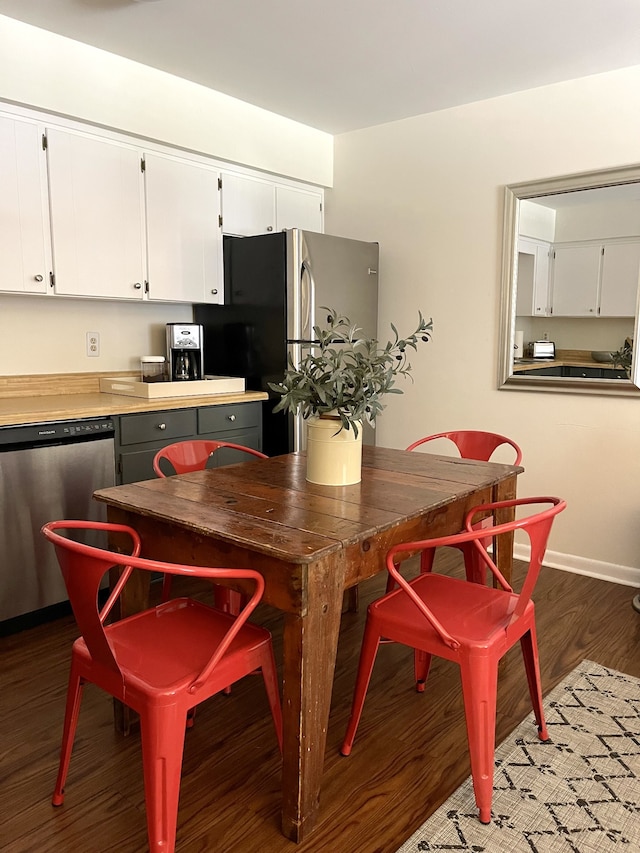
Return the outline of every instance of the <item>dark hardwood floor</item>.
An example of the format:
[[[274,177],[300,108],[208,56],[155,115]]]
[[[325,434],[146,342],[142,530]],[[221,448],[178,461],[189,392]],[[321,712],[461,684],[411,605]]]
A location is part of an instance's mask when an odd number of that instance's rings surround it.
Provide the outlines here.
[[[338,754],[348,715],[367,603],[382,593],[386,577],[380,576],[360,585],[361,611],[343,616],[330,722],[319,820],[314,835],[298,846],[279,833],[280,771],[276,743],[260,681],[251,677],[234,686],[231,696],[217,696],[199,708],[194,728],[187,731],[176,849],[182,853],[316,853],[393,853],[470,773],[457,666],[435,660],[425,694],[416,694],[412,683],[412,654],[403,647],[388,645],[381,648],[352,755],[345,759]],[[56,772],[70,647],[77,630],[69,617],[0,640],[1,667],[0,716],[3,722],[0,751],[0,850],[15,853],[140,853],[147,849],[139,737],[123,738],[113,730],[111,699],[90,685],[86,689],[63,807],[54,810],[50,802]],[[535,597],[544,693],[548,692],[584,657],[640,678],[640,615],[631,608],[633,589],[543,567]],[[520,651],[514,648],[505,658],[499,684],[497,742],[501,741],[530,711]],[[280,634],[278,612],[264,606],[257,619],[271,628],[279,656]],[[452,572],[453,555],[437,567]]]

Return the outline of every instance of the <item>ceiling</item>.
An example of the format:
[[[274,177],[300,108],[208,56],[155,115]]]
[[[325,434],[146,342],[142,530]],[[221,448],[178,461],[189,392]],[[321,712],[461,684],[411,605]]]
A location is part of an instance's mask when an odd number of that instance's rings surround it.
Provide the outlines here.
[[[634,0],[392,0],[151,0],[0,0],[0,13],[163,70],[327,132],[336,134],[505,94],[634,65],[640,65],[640,3]]]

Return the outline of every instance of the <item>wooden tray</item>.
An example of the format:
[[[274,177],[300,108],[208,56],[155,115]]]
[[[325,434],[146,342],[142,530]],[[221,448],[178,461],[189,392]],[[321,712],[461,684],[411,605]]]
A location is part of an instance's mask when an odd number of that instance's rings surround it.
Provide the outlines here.
[[[215,376],[202,380],[178,382],[164,382],[146,383],[124,376],[122,377],[100,378],[100,391],[106,393],[146,398],[148,399],[214,395],[218,394],[241,393],[245,391],[245,378]]]

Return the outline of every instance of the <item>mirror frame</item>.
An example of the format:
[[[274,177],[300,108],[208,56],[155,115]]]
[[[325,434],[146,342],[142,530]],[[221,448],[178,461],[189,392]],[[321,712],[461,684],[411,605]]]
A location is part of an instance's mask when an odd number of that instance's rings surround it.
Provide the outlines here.
[[[507,185],[504,190],[504,215],[501,284],[501,302],[499,336],[498,390],[526,390],[613,395],[640,395],[639,366],[640,360],[633,356],[630,379],[590,379],[527,375],[520,376],[512,372],[515,338],[517,262],[517,236],[519,232],[519,201],[583,190],[640,183],[640,165],[635,165]],[[634,341],[638,340],[639,300],[636,304],[634,327]]]

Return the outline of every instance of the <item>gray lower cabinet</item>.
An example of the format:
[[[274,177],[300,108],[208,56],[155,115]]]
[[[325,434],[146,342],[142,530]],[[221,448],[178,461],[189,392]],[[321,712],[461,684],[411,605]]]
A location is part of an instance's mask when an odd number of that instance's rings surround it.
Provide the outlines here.
[[[569,366],[551,366],[547,367],[527,369],[519,372],[514,375],[543,376],[555,376],[569,378],[614,379],[626,379],[628,378],[624,370],[612,368],[577,367]]]
[[[115,442],[117,484],[124,484],[154,478],[153,459],[158,450],[174,442],[197,439],[203,439],[227,441],[262,450],[262,410],[260,401],[223,405],[151,412],[122,415],[114,419],[116,427]],[[223,447],[211,459],[209,465],[216,467],[247,459],[246,455]]]

